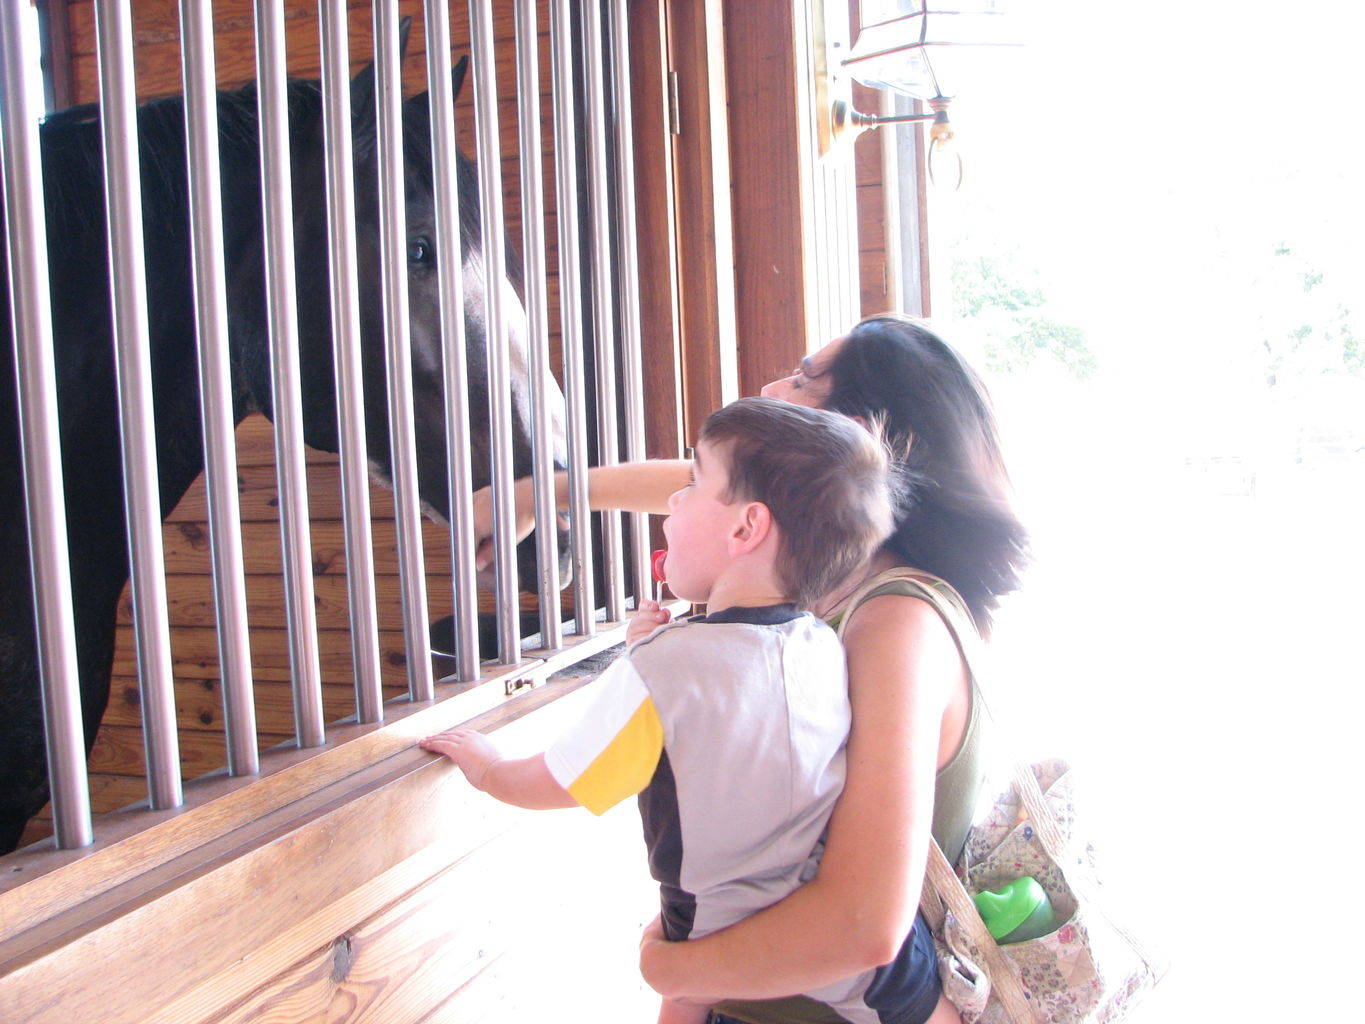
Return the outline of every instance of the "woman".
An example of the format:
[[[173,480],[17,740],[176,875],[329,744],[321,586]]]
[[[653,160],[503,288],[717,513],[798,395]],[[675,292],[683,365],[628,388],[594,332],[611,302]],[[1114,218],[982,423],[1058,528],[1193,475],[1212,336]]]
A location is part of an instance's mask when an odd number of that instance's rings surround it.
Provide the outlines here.
[[[782,998],[891,961],[904,942],[915,942],[923,950],[925,971],[933,971],[933,952],[917,908],[931,833],[954,861],[962,847],[983,776],[974,692],[955,642],[934,608],[893,585],[857,605],[844,631],[853,717],[846,785],[832,819],[819,876],[783,900],[723,931],[686,943],[667,943],[657,928],[648,929],[641,943],[641,969],[648,983],[666,997],[721,1006],[734,1019],[758,1022],[832,1021],[808,1000]],[[1009,488],[990,404],[980,380],[952,349],[921,323],[888,313],[868,319],[805,360],[793,374],[762,389],[765,396],[833,410],[879,426],[896,456],[903,487],[896,532],[866,568],[815,605],[826,619],[843,615],[848,597],[886,569],[904,565],[942,577],[960,594],[979,631],[986,635],[999,596],[1016,589],[1027,536],[1009,507]],[[687,475],[687,462],[653,462],[593,470],[589,488],[592,507],[662,512],[665,498]],[[954,1023],[959,1017],[946,999],[937,998],[937,978],[925,976],[930,1024]]]

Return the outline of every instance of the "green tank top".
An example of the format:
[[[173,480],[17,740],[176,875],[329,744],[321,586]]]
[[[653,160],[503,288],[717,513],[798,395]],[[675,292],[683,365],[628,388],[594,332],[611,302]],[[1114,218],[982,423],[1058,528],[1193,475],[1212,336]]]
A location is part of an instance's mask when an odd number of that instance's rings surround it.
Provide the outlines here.
[[[937,771],[931,832],[951,864],[956,863],[965,844],[978,798],[985,781],[985,745],[982,739],[980,700],[969,651],[962,651],[969,678],[969,701],[967,719],[961,743],[951,760]],[[965,638],[974,639],[976,635],[970,614],[960,596],[946,581],[927,573],[899,568],[882,574],[877,578],[891,577],[866,589],[857,604],[877,596],[892,595],[911,597],[927,601],[938,611],[961,649]],[[845,609],[829,623],[842,632],[842,622],[853,609]]]

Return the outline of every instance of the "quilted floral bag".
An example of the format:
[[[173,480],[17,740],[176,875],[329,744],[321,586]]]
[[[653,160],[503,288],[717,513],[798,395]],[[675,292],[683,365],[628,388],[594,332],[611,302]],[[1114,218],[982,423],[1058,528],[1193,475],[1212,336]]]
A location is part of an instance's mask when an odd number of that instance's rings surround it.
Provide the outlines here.
[[[1069,767],[1063,760],[1048,761],[1016,765],[1010,784],[972,828],[956,870],[935,842],[931,842],[921,907],[934,933],[944,991],[968,1024],[1107,1024],[1118,1021],[1155,984],[1161,972],[1153,955],[1106,911],[1089,844],[1078,822]],[[998,944],[977,912],[971,893],[992,890],[1027,875],[1037,880],[1049,897],[1057,926],[1044,935],[1018,942]],[[918,596],[932,604],[953,633],[970,671],[980,664],[979,638],[961,599],[947,583],[926,574],[901,567],[876,576],[849,600],[839,625],[841,634],[854,608],[892,581],[909,582]]]
[[[1017,766],[1010,786],[972,830],[956,872],[936,845],[931,850],[922,906],[936,938],[944,990],[968,1024],[1101,1024],[1119,1021],[1157,981],[1161,971],[1151,953],[1107,911],[1089,847],[1080,834],[1069,768],[1063,760]],[[1057,926],[1045,935],[1019,942],[997,944],[979,916],[969,892],[991,890],[1025,875],[1036,879],[1050,898]]]

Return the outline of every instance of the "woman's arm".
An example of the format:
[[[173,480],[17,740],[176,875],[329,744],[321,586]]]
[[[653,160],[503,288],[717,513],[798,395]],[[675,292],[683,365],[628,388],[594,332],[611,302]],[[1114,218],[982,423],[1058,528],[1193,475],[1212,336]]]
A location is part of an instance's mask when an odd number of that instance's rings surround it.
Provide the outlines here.
[[[724,930],[695,941],[669,944],[647,935],[641,946],[641,970],[647,982],[665,997],[753,999],[776,998],[810,990],[892,960],[910,930],[918,904],[930,829],[943,714],[954,689],[963,685],[965,671],[953,639],[932,606],[915,598],[887,595],[865,602],[851,619],[845,636],[853,713],[846,785],[834,812],[818,877],[776,904]]]
[[[595,467],[588,470],[588,499],[591,510],[617,510],[666,515],[669,495],[689,483],[691,460],[649,460]],[[474,531],[477,549],[476,564],[479,569],[487,568],[492,559],[491,539],[492,535],[492,489],[486,487],[474,493]],[[519,542],[533,531],[535,524],[533,479],[525,476],[514,483],[516,538]],[[566,509],[570,503],[568,471],[557,471],[555,475],[555,503],[558,510]]]

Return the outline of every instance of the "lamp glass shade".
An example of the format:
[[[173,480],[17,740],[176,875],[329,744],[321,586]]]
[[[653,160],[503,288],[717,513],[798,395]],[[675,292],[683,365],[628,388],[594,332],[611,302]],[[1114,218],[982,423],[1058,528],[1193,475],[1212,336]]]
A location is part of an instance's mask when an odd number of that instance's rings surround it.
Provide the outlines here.
[[[924,10],[872,25],[864,25],[850,54],[842,63],[843,71],[859,83],[925,100],[941,95],[951,97],[957,82],[970,79],[970,66],[981,60],[977,47],[1009,45],[999,4],[984,0],[976,4],[956,4],[953,9]]]

